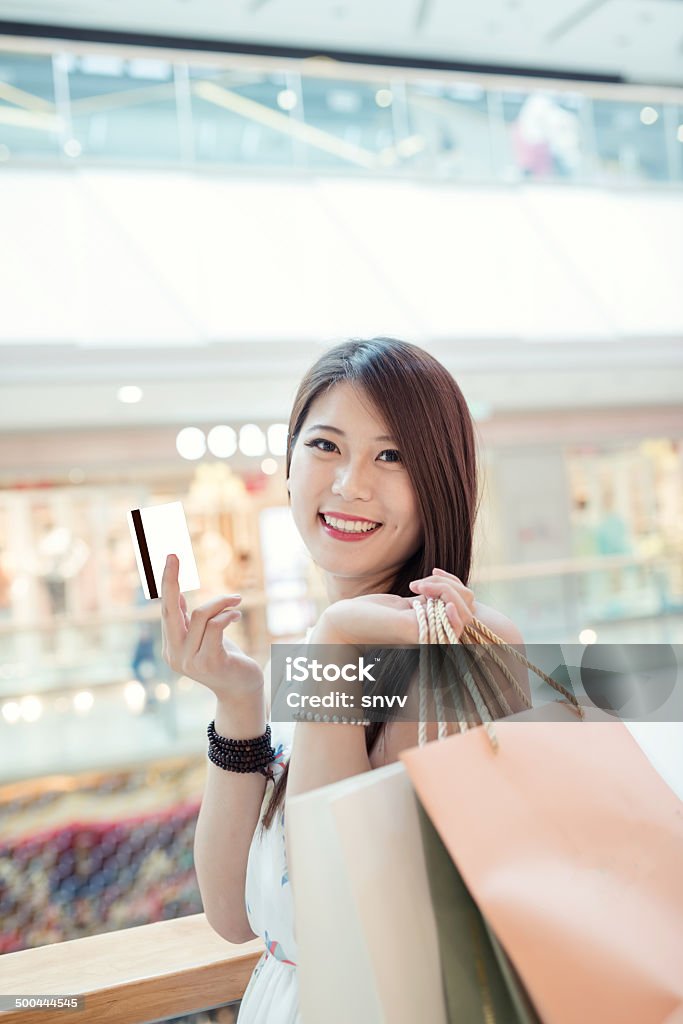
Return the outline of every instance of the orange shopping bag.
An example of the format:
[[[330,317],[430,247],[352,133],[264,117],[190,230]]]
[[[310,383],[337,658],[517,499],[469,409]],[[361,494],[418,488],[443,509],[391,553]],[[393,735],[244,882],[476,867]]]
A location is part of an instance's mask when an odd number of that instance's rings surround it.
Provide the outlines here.
[[[683,1024],[683,803],[657,773],[625,725],[595,710],[586,710],[586,721],[579,721],[566,705],[558,703],[542,710],[556,721],[534,721],[535,711],[527,711],[494,723],[500,748],[494,751],[483,726],[400,754],[418,796],[478,906],[525,984],[544,1024]]]

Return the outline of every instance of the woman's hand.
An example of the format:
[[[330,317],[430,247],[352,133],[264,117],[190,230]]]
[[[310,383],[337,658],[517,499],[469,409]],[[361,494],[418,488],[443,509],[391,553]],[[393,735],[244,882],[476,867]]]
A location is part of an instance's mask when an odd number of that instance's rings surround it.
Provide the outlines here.
[[[388,594],[375,594],[340,600],[325,609],[309,640],[309,644],[342,644],[405,645],[418,643],[418,624],[413,604],[414,598],[405,598]]]
[[[439,568],[435,568],[432,575],[410,583],[410,588],[418,595],[425,598],[441,599],[446,606],[446,612],[449,622],[459,640],[464,629],[473,621],[474,615],[475,598],[473,592],[468,588],[455,576]]]
[[[410,587],[415,593],[415,598],[405,598],[389,594],[365,595],[336,602],[324,611],[308,643],[338,643],[388,645],[415,644],[419,642],[418,623],[413,603],[416,598],[425,606],[428,597],[442,600],[446,606],[446,614],[458,639],[474,617],[475,596],[456,576],[437,568],[431,576],[411,582]]]
[[[222,634],[227,626],[242,616],[237,606],[241,600],[240,594],[222,595],[200,606],[188,615],[186,600],[178,588],[178,556],[168,555],[162,579],[162,657],[173,670],[186,675],[207,687],[221,700],[230,702],[262,691],[264,683],[263,672],[257,662],[245,655],[241,649]]]

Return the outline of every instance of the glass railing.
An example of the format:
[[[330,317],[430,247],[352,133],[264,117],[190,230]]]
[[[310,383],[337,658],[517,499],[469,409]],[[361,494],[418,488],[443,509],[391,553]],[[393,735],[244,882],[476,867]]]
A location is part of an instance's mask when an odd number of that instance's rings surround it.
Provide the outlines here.
[[[683,185],[683,89],[616,85],[350,64],[322,58],[295,60],[198,53],[195,58],[169,50],[152,51],[120,46],[94,47],[86,43],[18,42],[15,50],[7,40],[0,52],[0,164],[136,166],[231,172],[339,174],[492,183],[540,181],[598,185]]]
[[[8,621],[0,625],[0,783],[62,771],[79,771],[171,756],[203,755],[206,743],[206,727],[215,712],[215,697],[205,686],[172,672],[161,656],[161,632],[158,609],[137,609],[118,619],[61,617],[49,623],[15,625]],[[470,581],[478,600],[507,614],[517,624],[527,644],[648,643],[683,643],[683,556],[677,558],[614,556],[492,567],[481,571]],[[266,628],[268,605],[264,594],[245,594],[238,642],[264,665],[270,653],[268,641],[283,642],[296,637],[270,637]],[[308,612],[325,607],[323,594],[303,597]]]

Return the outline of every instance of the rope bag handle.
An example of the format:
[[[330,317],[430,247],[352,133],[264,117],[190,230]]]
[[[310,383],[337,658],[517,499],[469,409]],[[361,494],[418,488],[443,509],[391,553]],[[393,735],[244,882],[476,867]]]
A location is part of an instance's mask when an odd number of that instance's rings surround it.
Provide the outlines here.
[[[579,718],[584,719],[584,712],[573,694],[482,623],[476,618],[462,631],[471,656],[486,685],[484,690],[476,682],[466,666],[463,673],[465,685],[494,750],[498,749],[499,743],[492,724],[494,713],[499,717],[512,714],[510,706],[487,665],[485,655],[476,648],[487,640],[514,653],[515,657],[563,696],[563,701],[575,709]],[[428,644],[460,644],[447,617],[445,604],[441,599],[427,598],[426,606],[417,598],[411,603],[417,616],[420,649],[419,664],[419,713],[418,744],[421,748],[426,743],[427,727],[426,716],[428,679],[431,684],[438,721],[438,740],[446,739],[448,733],[444,715],[443,698],[434,660],[425,649]],[[459,731],[464,733],[469,727],[460,695],[460,686],[451,658],[447,657],[443,666],[454,703]],[[491,650],[488,654],[502,672],[527,709],[533,706],[518,682],[499,656]]]

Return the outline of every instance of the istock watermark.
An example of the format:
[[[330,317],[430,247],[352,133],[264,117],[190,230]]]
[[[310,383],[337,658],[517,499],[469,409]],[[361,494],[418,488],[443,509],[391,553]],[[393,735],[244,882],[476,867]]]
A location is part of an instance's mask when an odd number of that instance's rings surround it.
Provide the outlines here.
[[[562,644],[510,645],[477,644],[388,646],[308,645],[301,643],[271,645],[271,722],[292,722],[302,717],[302,712],[320,709],[322,720],[375,722],[437,720],[478,725],[481,721],[477,706],[483,700],[493,720],[519,715],[530,706],[534,709],[570,700],[603,712],[603,721],[683,722],[683,644]]]
[[[316,682],[334,682],[340,680],[347,682],[377,682],[373,671],[376,667],[376,662],[367,665],[362,656],[354,663],[348,663],[340,665],[333,662],[320,662],[303,655],[295,658],[288,656],[285,660],[286,668],[285,677],[287,682],[306,682],[312,680]]]

